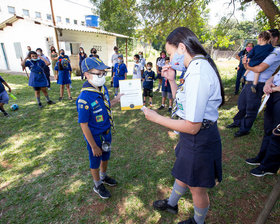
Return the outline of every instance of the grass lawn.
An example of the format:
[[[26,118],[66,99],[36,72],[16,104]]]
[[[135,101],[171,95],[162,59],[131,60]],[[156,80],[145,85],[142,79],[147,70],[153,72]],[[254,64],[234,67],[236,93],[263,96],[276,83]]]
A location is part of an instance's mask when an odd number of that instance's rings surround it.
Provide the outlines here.
[[[86,146],[81,130],[77,122],[77,115],[75,101],[65,100],[54,105],[47,106],[43,97],[40,98],[45,106],[41,111],[36,105],[33,88],[28,87],[27,77],[14,75],[0,74],[12,88],[17,100],[10,100],[9,106],[14,103],[19,104],[19,110],[14,112],[5,107],[11,116],[6,118],[0,113],[0,223],[94,223],[98,224],[121,223],[151,223],[174,224],[193,215],[192,199],[189,191],[179,202],[179,216],[159,212],[152,209],[152,202],[157,199],[169,197],[174,182],[171,171],[175,158],[174,151],[178,138],[172,131],[147,121],[141,111],[121,111],[119,106],[113,109],[117,133],[113,137],[113,148],[108,173],[119,181],[119,186],[112,188],[108,187],[113,196],[108,200],[102,200],[92,191],[93,183],[89,170],[89,164]],[[213,189],[209,190],[211,206],[207,219],[207,223],[222,223],[251,224],[255,222],[264,205],[266,199],[277,179],[277,176],[266,176],[262,178],[253,177],[249,172],[252,167],[245,164],[244,159],[248,157],[255,156],[259,149],[263,132],[263,113],[257,118],[250,135],[235,139],[233,130],[225,129],[226,125],[232,122],[232,118],[237,111],[236,103],[238,97],[233,95],[234,89],[236,62],[218,62],[226,92],[226,105],[221,108],[218,122],[223,144],[223,181]],[[267,223],[280,223],[280,204],[278,200],[271,214]],[[78,97],[82,84],[82,80],[74,80],[72,84],[72,94],[74,99]],[[59,86],[52,82],[52,89],[49,93],[51,98],[57,102],[59,95]],[[160,93],[155,93],[154,102],[155,109],[160,106]],[[168,111],[159,112],[168,116]],[[112,97],[112,88],[109,88]]]

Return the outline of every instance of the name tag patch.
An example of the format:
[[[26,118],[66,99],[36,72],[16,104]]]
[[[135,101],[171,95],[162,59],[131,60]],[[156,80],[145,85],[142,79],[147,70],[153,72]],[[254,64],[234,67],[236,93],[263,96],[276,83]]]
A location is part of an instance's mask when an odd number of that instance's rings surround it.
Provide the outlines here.
[[[98,104],[98,103],[97,99],[96,101],[92,102],[91,105],[93,107]]]
[[[99,109],[92,112],[95,114],[103,111],[102,110],[102,109]]]
[[[97,116],[96,117],[96,121],[99,122],[103,122],[104,120],[103,115],[99,115]]]

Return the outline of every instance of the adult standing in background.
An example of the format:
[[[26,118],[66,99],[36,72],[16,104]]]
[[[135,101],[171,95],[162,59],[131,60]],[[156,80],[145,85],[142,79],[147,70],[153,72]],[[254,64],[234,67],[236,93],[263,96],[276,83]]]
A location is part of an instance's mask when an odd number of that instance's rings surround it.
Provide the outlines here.
[[[111,66],[112,71],[111,76],[111,87],[113,87],[113,74],[114,66],[117,62],[118,64],[118,58],[120,54],[118,50],[118,47],[115,46],[114,48],[114,52],[116,52],[112,55],[111,59],[112,67]]]
[[[97,55],[97,50],[94,48],[93,47],[90,51],[91,55],[90,53],[89,57],[94,57],[99,58],[99,55]]]
[[[162,68],[162,76],[168,79],[171,87],[173,96],[176,100],[176,106],[173,110],[172,114],[180,117],[179,120],[168,118],[159,114],[152,110],[145,108],[144,112],[147,119],[158,124],[176,131],[180,132],[180,139],[175,149],[176,159],[172,172],[175,179],[172,193],[168,199],[155,201],[153,205],[155,209],[170,212],[174,214],[178,214],[178,201],[185,193],[189,189],[192,195],[194,206],[194,216],[185,221],[180,222],[179,224],[204,224],[205,219],[210,205],[208,193],[208,188],[212,188],[216,185],[216,181],[221,182],[222,178],[222,151],[221,140],[217,125],[218,114],[218,107],[224,103],[224,93],[220,75],[214,62],[205,50],[194,33],[186,27],[179,27],[170,33],[166,40],[166,49],[171,59],[171,65],[167,65]],[[174,68],[178,71],[186,71],[184,77],[185,83],[177,87]]]
[[[139,51],[140,63],[141,63],[143,68],[146,68],[146,61],[144,57],[143,56],[143,52],[141,51]]]
[[[270,98],[268,100],[266,104],[266,109],[264,115],[264,134],[263,139],[260,150],[257,156],[253,158],[246,159],[246,163],[250,165],[257,165],[257,167],[251,170],[251,174],[258,177],[261,177],[268,174],[276,174],[280,166],[280,132],[279,134],[280,126],[280,71],[276,75],[267,80],[264,89],[265,94],[270,94]]]
[[[240,83],[241,79],[246,71],[242,62],[243,57],[246,55],[253,49],[254,45],[253,43],[247,43],[246,48],[242,50],[236,55],[236,59],[240,62],[237,69],[237,74],[235,88],[235,94],[236,96],[239,92],[240,87]],[[244,87],[245,83],[246,82],[242,82],[242,88]]]
[[[55,70],[54,69],[58,60],[58,52],[57,54],[56,50],[54,46],[51,46],[50,50],[51,52],[50,56],[51,60],[51,64],[53,73],[55,74]]]
[[[228,128],[234,128],[238,127],[240,129],[233,135],[236,137],[240,137],[248,134],[257,116],[259,108],[261,104],[261,100],[264,93],[263,90],[265,83],[272,75],[276,71],[280,64],[280,49],[279,47],[275,47],[271,54],[260,64],[251,68],[248,64],[248,62],[246,57],[243,58],[243,62],[245,69],[251,70],[246,77],[246,82],[244,87],[238,99],[238,113],[233,117],[234,122],[226,127]],[[271,45],[276,46],[279,41],[279,32],[276,28],[271,30],[267,30],[271,33]],[[253,84],[254,77],[254,73],[261,73],[260,75],[256,93],[251,92],[251,87]]]
[[[45,59],[45,61],[49,62],[44,66],[43,71],[44,69],[44,74],[45,74],[48,81],[48,90],[50,90],[50,85],[51,87],[50,80],[50,67],[49,69],[50,62],[49,58],[45,55],[44,55],[42,50],[41,48],[37,48],[36,51],[37,55],[40,56]]]
[[[166,51],[165,53],[164,49],[162,52],[161,50],[160,57],[157,58],[156,62],[157,78],[159,81],[158,89],[155,91],[160,91],[160,88],[162,84],[162,80],[161,73],[162,68],[165,64]]]
[[[81,68],[82,61],[86,58],[87,58],[87,55],[84,51],[83,47],[80,47],[79,50],[79,66],[80,68],[81,78],[83,81],[84,75],[84,74]]]

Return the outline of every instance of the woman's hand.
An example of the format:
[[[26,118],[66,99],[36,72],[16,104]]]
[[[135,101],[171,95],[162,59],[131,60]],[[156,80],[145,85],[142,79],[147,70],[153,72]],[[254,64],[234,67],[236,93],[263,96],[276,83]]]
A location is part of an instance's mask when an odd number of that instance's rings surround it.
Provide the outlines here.
[[[156,120],[157,122],[157,119],[162,115],[160,115],[156,112],[153,110],[146,108],[144,108],[143,111],[147,120],[151,121],[157,123]]]
[[[265,94],[269,94],[273,92],[273,88],[276,86],[271,82],[267,82],[264,87],[263,90]]]
[[[174,81],[175,79],[175,70],[171,68],[171,65],[166,65],[162,67],[161,75],[166,78],[170,81]]]

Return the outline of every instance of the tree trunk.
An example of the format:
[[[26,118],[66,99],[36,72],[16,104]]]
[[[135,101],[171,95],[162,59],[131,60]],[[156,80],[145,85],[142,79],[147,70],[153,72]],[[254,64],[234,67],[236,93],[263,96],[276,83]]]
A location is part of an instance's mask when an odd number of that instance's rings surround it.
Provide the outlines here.
[[[272,28],[275,26],[275,20],[277,15],[280,15],[280,11],[276,5],[274,4],[273,0],[255,0],[255,2],[263,11],[269,20],[269,22]]]

